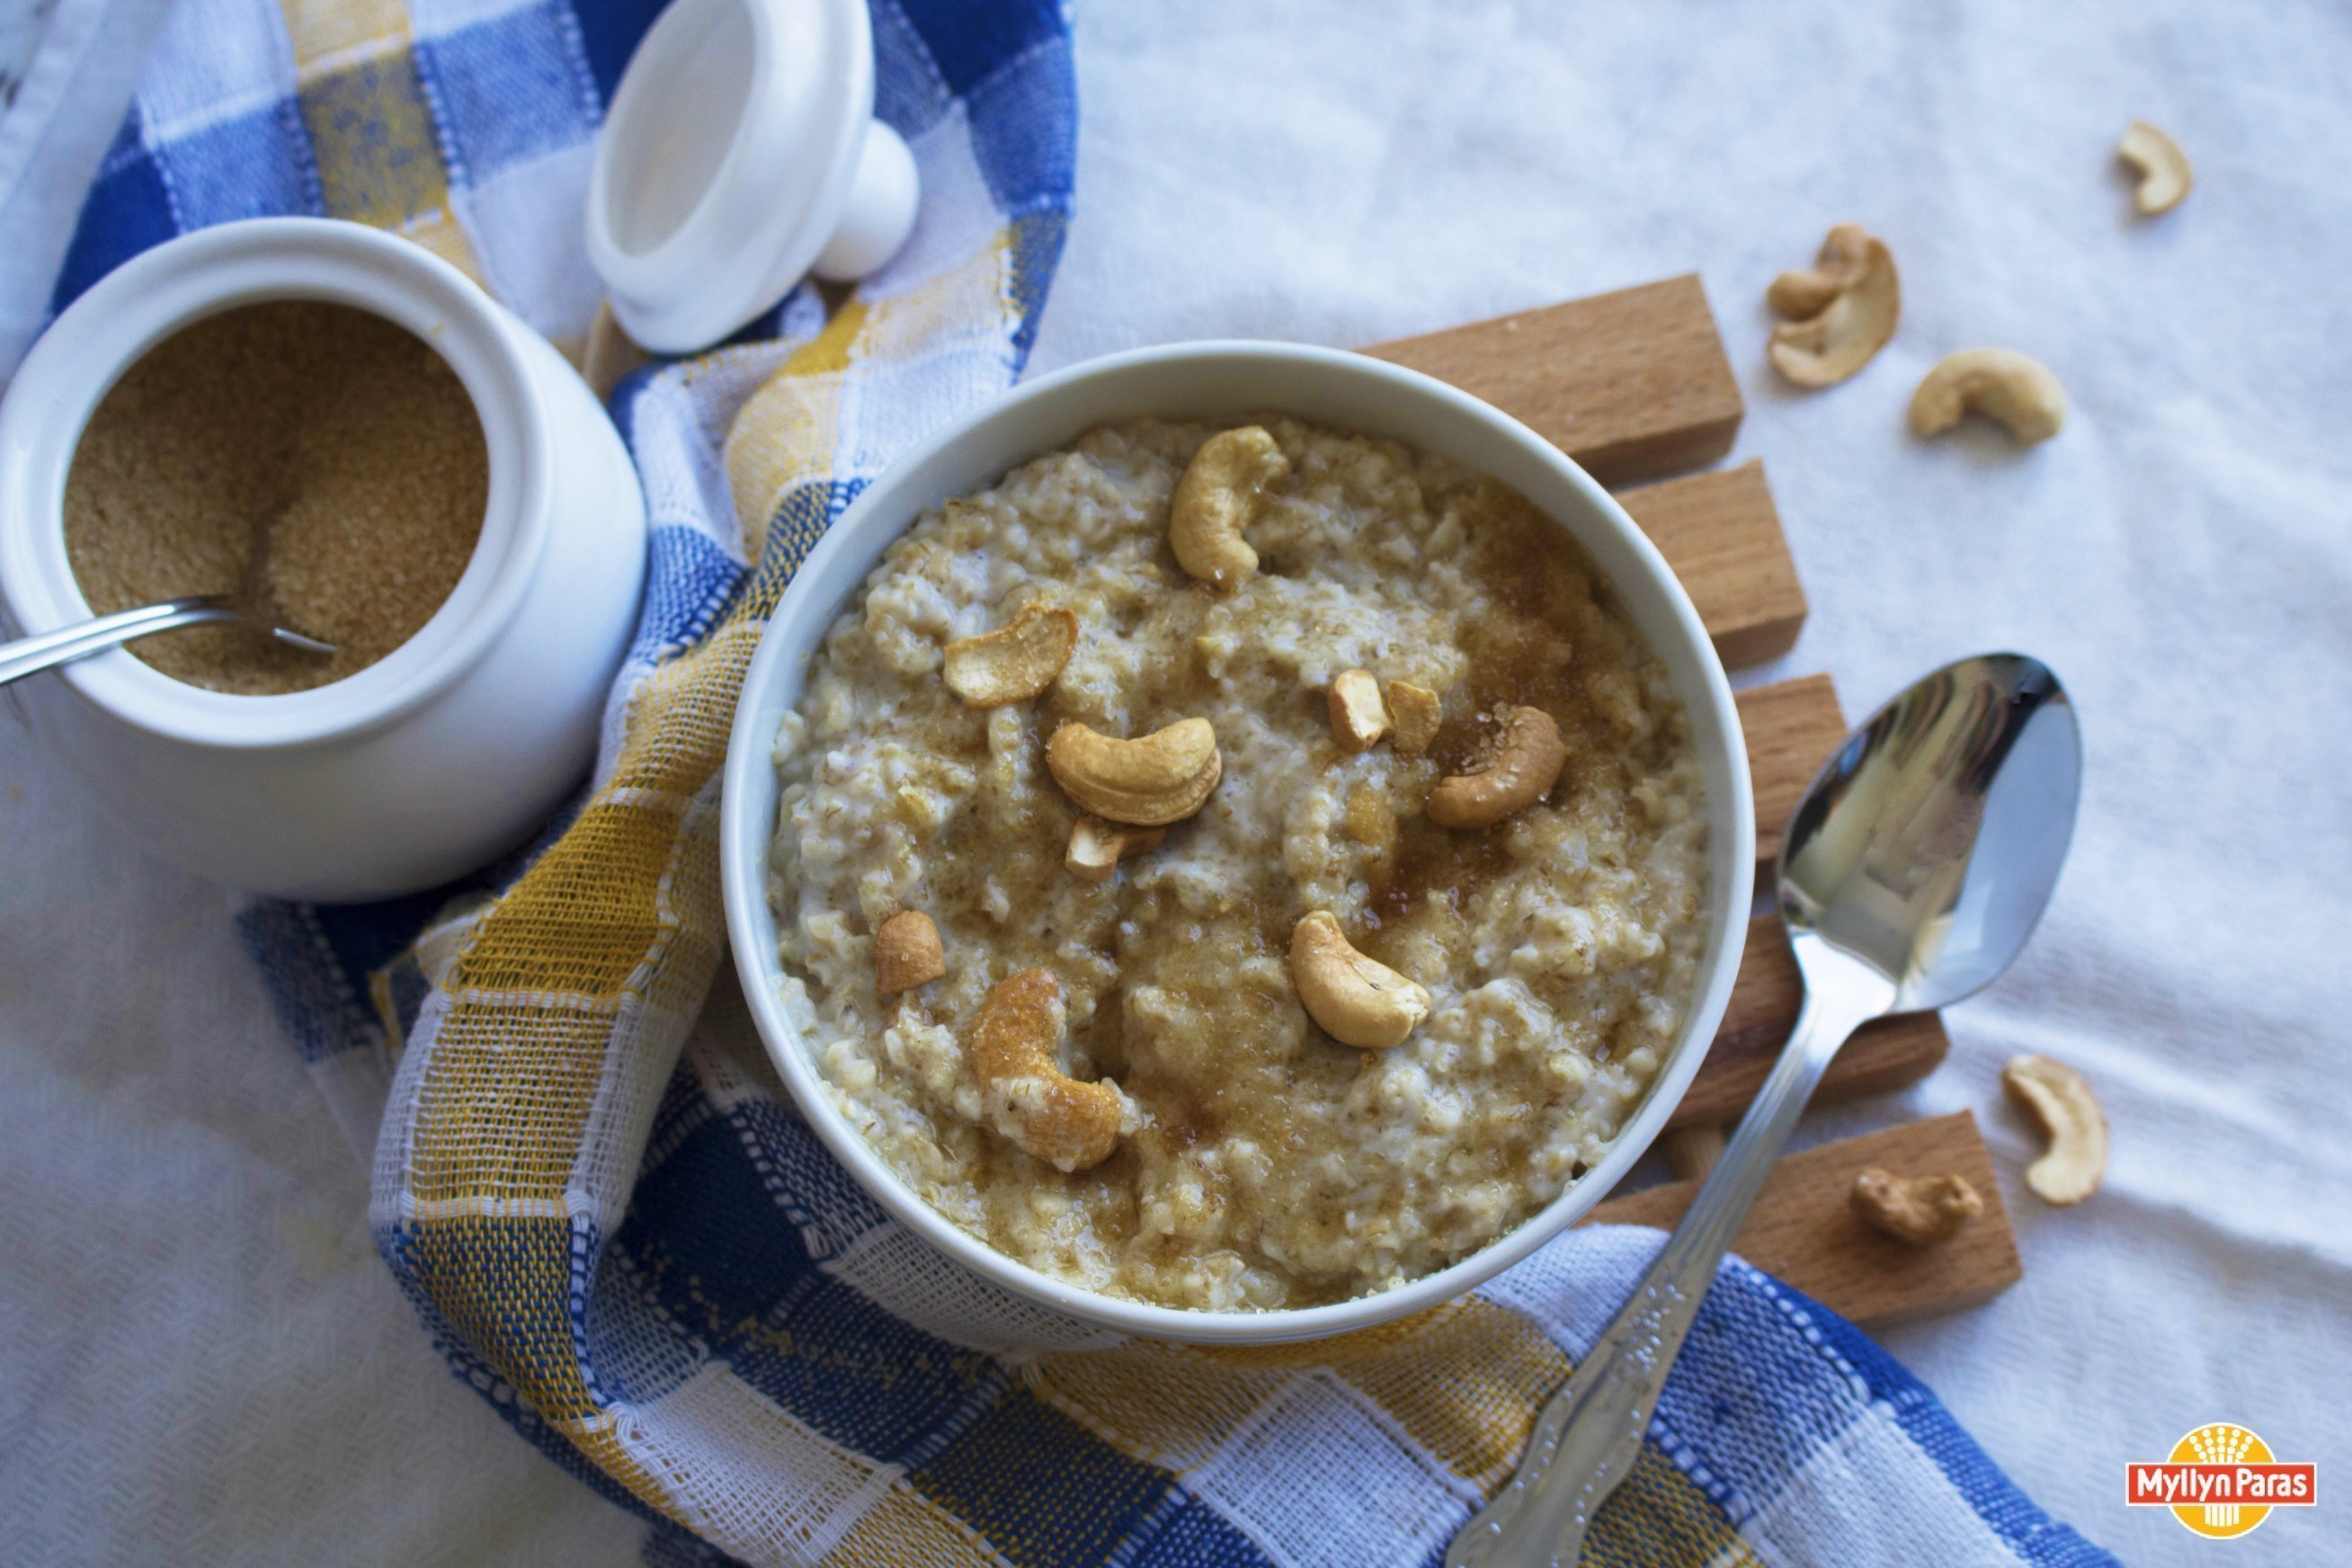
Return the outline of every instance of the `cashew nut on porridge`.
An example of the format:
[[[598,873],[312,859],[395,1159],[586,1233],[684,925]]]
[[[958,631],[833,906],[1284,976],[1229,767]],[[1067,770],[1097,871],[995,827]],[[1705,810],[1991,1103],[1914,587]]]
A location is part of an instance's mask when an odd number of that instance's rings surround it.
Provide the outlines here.
[[[1450,1265],[1517,1227],[1600,1158],[1645,1095],[1679,1032],[1706,939],[1706,810],[1689,727],[1663,669],[1580,547],[1513,490],[1437,456],[1270,416],[1232,428],[1148,421],[1106,426],[916,521],[828,632],[775,744],[782,794],[769,872],[789,1010],[840,1110],[909,1187],[963,1229],[1052,1278],[1115,1297],[1216,1311],[1303,1307],[1387,1289]]]

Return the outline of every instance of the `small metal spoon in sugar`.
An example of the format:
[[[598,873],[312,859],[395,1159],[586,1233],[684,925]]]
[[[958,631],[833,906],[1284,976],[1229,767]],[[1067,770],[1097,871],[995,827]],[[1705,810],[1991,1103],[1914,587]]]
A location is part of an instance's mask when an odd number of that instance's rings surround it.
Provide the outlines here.
[[[191,626],[226,622],[241,623],[274,641],[312,655],[332,656],[335,647],[283,625],[269,611],[262,587],[270,528],[257,529],[254,546],[236,592],[232,594],[191,595],[113,613],[39,635],[0,645],[0,685],[151,635]]]

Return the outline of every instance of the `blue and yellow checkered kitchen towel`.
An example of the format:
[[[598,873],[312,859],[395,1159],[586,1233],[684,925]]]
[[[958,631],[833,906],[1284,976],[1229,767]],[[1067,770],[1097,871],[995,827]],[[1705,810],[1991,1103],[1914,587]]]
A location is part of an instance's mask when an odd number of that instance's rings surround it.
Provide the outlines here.
[[[1076,122],[1068,30],[1049,0],[873,0],[881,112],[916,149],[928,196],[908,252],[833,309],[806,288],[727,348],[638,372],[613,399],[651,502],[651,588],[589,792],[536,846],[463,888],[363,909],[257,905],[243,920],[284,1018],[348,1132],[375,1157],[373,1222],[382,1251],[449,1361],[530,1443],[648,1521],[650,1560],[891,1565],[1424,1564],[1508,1471],[1538,1399],[1564,1375],[1656,1244],[1651,1232],[1599,1229],[1568,1237],[1472,1296],[1396,1326],[1303,1347],[1215,1351],[1108,1340],[961,1276],[890,1220],[838,1169],[783,1101],[723,987],[714,805],[731,705],[766,616],[812,543],[900,446],[1011,385],[1025,360],[1069,218]],[[598,300],[577,239],[593,133],[654,0],[181,0],[90,197],[57,289],[60,304],[131,254],[184,230],[238,216],[320,213],[392,227],[456,263],[552,339],[577,341]],[[2111,1563],[2021,1495],[1912,1377],[1833,1314],[1738,1262],[1726,1267],[1659,1410],[1638,1472],[1599,1517],[1588,1561],[1662,1565]]]

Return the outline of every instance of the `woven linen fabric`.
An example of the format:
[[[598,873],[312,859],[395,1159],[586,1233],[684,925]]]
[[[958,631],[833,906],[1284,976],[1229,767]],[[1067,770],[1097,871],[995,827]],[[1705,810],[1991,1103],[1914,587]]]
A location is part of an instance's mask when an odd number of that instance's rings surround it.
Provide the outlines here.
[[[805,288],[727,348],[639,372],[614,397],[650,502],[651,585],[588,793],[532,847],[461,887],[362,909],[255,904],[242,923],[282,1017],[354,1145],[373,1152],[377,1244],[452,1365],[531,1443],[649,1522],[649,1559],[867,1564],[1376,1564],[1428,1563],[1509,1470],[1537,1405],[1596,1333],[1657,1245],[1651,1232],[1593,1229],[1562,1239],[1470,1297],[1399,1324],[1309,1346],[1217,1351],[1113,1339],[983,1285],[929,1251],[855,1186],[784,1102],[725,994],[705,1009],[723,951],[713,805],[732,703],[767,616],[811,545],[899,447],[1011,384],[1033,339],[1070,208],[1075,128],[1066,27],[1047,5],[877,0],[878,109],[916,149],[927,195],[916,237],[888,269],[833,306]],[[629,49],[653,15],[645,0],[181,2],[86,207],[56,290],[60,306],[121,259],[176,233],[236,216],[311,212],[386,226],[450,258],[551,338],[577,338],[597,299],[575,238],[591,138]],[[1736,1260],[1720,1274],[1627,1484],[1599,1517],[1588,1560],[1668,1564],[2095,1563],[2113,1561],[2031,1504],[1908,1374],[1834,1315]]]

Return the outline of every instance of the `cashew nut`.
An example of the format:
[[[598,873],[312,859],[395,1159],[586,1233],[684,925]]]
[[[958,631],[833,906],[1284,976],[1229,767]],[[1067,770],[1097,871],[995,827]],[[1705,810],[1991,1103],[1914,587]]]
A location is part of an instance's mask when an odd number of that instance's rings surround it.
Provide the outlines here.
[[[1845,224],[1830,230],[1813,270],[1781,274],[1768,292],[1768,302],[1783,314],[1802,314],[1774,328],[1768,347],[1768,357],[1783,376],[1802,386],[1819,388],[1834,384],[1858,373],[1891,337],[1900,318],[1900,280],[1888,247],[1857,225]]]
[[[944,973],[943,949],[936,926],[929,916],[918,910],[903,910],[885,920],[876,931],[873,942],[877,995],[888,996],[939,979]]]
[[[2025,1172],[2026,1184],[2048,1204],[2066,1207],[2092,1195],[2100,1185],[2107,1158],[2106,1122],[2087,1083],[2076,1070],[2040,1055],[2022,1055],[2010,1059],[2002,1074],[2003,1086],[2012,1102],[2039,1124],[2050,1141],[2048,1151]]]
[[[946,646],[941,674],[950,689],[970,707],[990,709],[1034,698],[1051,686],[1069,659],[1076,647],[1078,626],[1076,615],[1063,607],[1032,604],[1024,607],[1012,621],[986,634],[955,640]]]
[[[1121,858],[1156,847],[1166,837],[1165,828],[1140,828],[1116,825],[1090,816],[1083,816],[1073,825],[1066,856],[1066,868],[1081,879],[1092,882],[1105,882],[1113,875]]]
[[[1055,1054],[1066,1023],[1059,983],[1049,970],[1034,968],[1018,973],[992,987],[984,998],[967,1038],[966,1058],[982,1090],[985,1111],[993,1129],[1030,1154],[1070,1173],[1101,1163],[1114,1151],[1127,1118],[1127,1101],[1114,1083],[1072,1080],[1059,1067]]]
[[[1258,556],[1241,535],[1265,490],[1288,477],[1290,463],[1271,433],[1255,425],[1213,435],[1195,454],[1174,490],[1171,510],[1170,541],[1181,566],[1189,574],[1222,590],[1233,587],[1257,571]]]
[[[1909,407],[1909,423],[1918,437],[1934,437],[1953,426],[1969,412],[1979,414],[2001,424],[2021,445],[2031,445],[2048,438],[2062,427],[2065,412],[2064,393],[2055,375],[2036,360],[2016,351],[1981,347],[1951,354],[1933,367],[1916,389]]]
[[[2136,120],[2129,124],[2117,148],[2118,157],[2137,171],[2140,179],[2134,195],[2137,208],[2143,216],[2156,216],[2169,211],[2189,195],[2193,180],[2192,169],[2185,153],[2168,133],[2151,123]]]
[[[1850,1194],[1851,1206],[1863,1219],[1879,1230],[1915,1247],[1927,1247],[1946,1239],[1983,1213],[1983,1200],[1965,1178],[1953,1173],[1936,1177],[1899,1178],[1882,1169],[1871,1168],[1858,1173]]]
[[[1442,724],[1442,704],[1438,694],[1424,688],[1399,680],[1390,680],[1386,687],[1387,703],[1394,722],[1396,750],[1403,756],[1420,756],[1433,744]]]
[[[1370,748],[1391,728],[1378,682],[1369,672],[1357,668],[1344,671],[1332,680],[1327,696],[1333,734],[1343,750],[1359,753]]]
[[[1222,760],[1210,721],[1193,717],[1135,740],[1119,740],[1102,735],[1083,723],[1066,723],[1050,737],[1046,753],[1047,766],[1068,796],[1084,810],[1111,821],[1142,826],[1160,826],[1188,817],[1197,811],[1222,776]]]
[[[1783,270],[1768,288],[1766,298],[1770,310],[1787,321],[1804,321],[1822,313],[1838,295],[1861,279],[1871,237],[1860,224],[1847,223],[1835,226],[1828,233],[1812,268]]]
[[[1295,927],[1288,960],[1294,983],[1307,1014],[1339,1043],[1365,1049],[1382,1049],[1400,1044],[1428,1015],[1432,998],[1427,989],[1356,950],[1346,939],[1335,917],[1326,910],[1305,915]]]
[[[1485,828],[1538,801],[1557,780],[1569,753],[1554,721],[1544,710],[1522,705],[1509,710],[1499,747],[1492,762],[1481,771],[1444,777],[1433,791],[1424,806],[1426,816],[1442,826],[1454,829]]]

